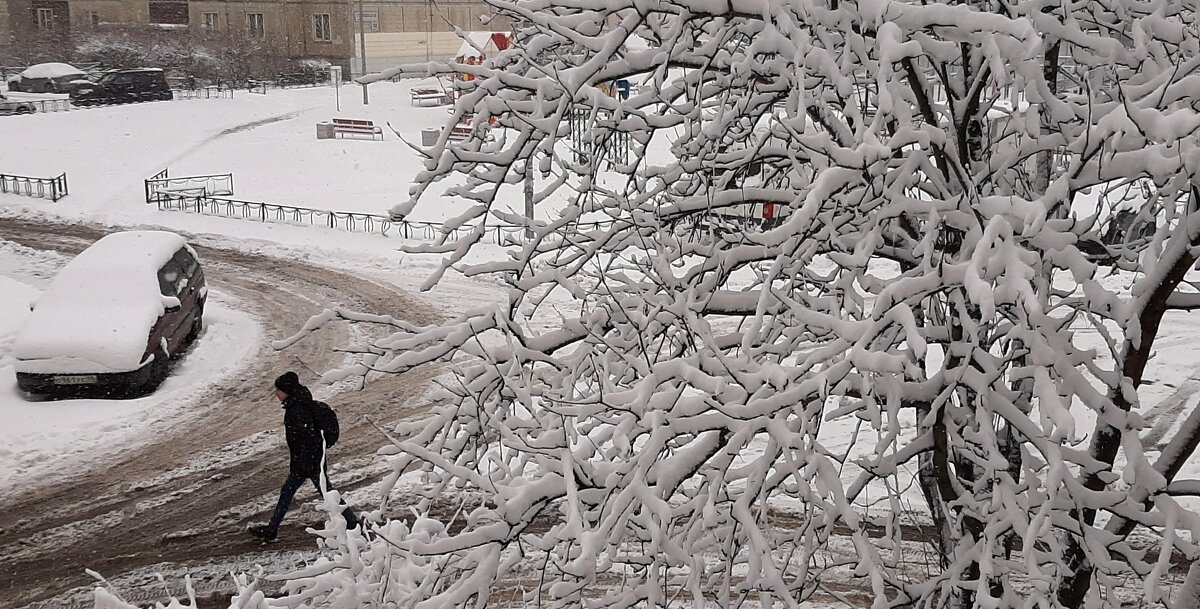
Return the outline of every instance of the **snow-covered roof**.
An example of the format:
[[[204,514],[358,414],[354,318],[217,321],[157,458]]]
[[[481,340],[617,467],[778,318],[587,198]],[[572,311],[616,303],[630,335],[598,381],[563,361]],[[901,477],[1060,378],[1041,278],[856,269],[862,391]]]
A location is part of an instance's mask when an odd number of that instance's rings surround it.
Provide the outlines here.
[[[83,74],[83,71],[71,65],[64,63],[51,62],[32,66],[21,72],[21,77],[26,78],[57,78]]]
[[[466,38],[461,45],[456,57],[481,57],[485,55],[494,54],[497,50],[492,40],[493,32],[485,32],[470,32],[466,33]],[[482,55],[478,49],[484,49]]]
[[[110,234],[86,249],[60,271],[16,337],[13,350],[17,360],[16,369],[20,372],[84,373],[129,371],[140,367],[147,344],[149,330],[165,310],[157,276],[158,271],[186,242],[180,235],[163,231],[130,231]]]

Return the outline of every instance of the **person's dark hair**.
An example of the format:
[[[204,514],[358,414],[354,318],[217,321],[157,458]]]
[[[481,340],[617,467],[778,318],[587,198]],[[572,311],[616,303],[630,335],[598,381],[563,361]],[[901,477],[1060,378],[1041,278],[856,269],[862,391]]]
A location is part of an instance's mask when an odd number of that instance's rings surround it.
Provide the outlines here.
[[[274,385],[276,389],[286,394],[291,395],[302,386],[296,373],[292,371],[288,371],[275,380]]]

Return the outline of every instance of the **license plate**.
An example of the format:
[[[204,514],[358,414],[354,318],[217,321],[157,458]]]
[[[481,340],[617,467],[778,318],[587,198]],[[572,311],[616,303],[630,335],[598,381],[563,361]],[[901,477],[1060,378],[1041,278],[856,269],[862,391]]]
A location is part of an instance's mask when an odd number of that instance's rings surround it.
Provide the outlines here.
[[[98,381],[96,375],[62,375],[53,377],[53,383],[57,385],[69,385],[94,384]]]

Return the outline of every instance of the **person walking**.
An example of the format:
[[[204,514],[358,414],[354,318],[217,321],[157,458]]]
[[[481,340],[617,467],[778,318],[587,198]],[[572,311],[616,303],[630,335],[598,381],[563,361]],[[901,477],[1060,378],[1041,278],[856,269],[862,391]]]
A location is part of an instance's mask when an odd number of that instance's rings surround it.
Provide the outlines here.
[[[300,382],[297,373],[289,371],[277,378],[274,384],[274,396],[281,401],[285,413],[284,418],[285,435],[290,455],[289,474],[282,487],[274,513],[268,524],[249,527],[250,534],[264,541],[272,541],[276,538],[279,527],[296,493],[306,480],[310,480],[322,496],[321,479],[324,469],[325,446],[336,441],[336,437],[328,439],[322,431],[322,421],[334,415],[320,411],[329,407],[314,400],[310,390]],[[356,528],[359,520],[348,505],[342,513],[348,529]],[[325,475],[328,490],[333,490]],[[337,433],[331,430],[330,435]]]

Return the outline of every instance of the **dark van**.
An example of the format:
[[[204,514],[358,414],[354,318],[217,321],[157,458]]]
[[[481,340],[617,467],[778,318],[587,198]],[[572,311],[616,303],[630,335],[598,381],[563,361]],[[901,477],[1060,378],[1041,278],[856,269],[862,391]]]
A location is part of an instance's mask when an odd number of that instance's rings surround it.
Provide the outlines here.
[[[204,274],[195,252],[179,234],[163,231],[128,231],[109,234],[83,251],[60,271],[46,291],[31,306],[32,312],[16,336],[12,350],[18,388],[31,394],[140,395],[153,391],[167,377],[171,360],[184,352],[200,333],[207,292]]]
[[[119,70],[107,72],[94,83],[79,83],[70,91],[70,99],[73,104],[79,106],[109,104],[117,104],[174,99],[163,69],[154,68]]]

